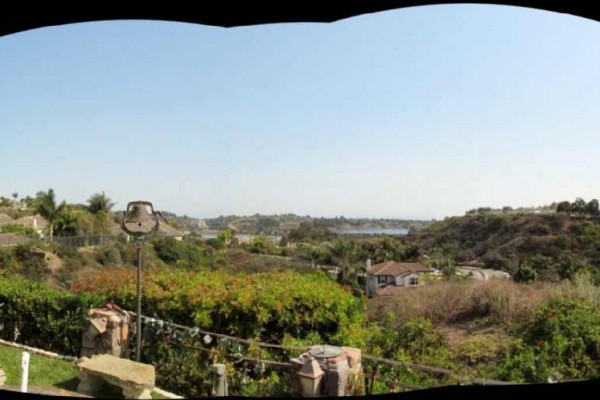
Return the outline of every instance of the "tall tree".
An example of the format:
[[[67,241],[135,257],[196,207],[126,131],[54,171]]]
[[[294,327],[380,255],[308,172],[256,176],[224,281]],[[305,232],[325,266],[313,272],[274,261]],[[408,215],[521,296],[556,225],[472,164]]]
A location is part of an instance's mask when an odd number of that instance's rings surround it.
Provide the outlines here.
[[[115,204],[104,192],[98,193],[92,195],[88,200],[88,204],[89,204],[88,208],[91,213],[95,214],[100,212],[104,212],[109,213]]]
[[[584,214],[586,211],[586,203],[582,198],[578,198],[572,203],[571,207],[573,212],[575,212],[579,214]]]
[[[95,233],[98,235],[102,235],[109,234],[111,228],[113,224],[113,219],[110,213],[105,211],[98,211],[94,216],[94,223]]]
[[[54,225],[56,220],[65,208],[66,206],[65,200],[59,204],[56,203],[56,200],[54,190],[50,188],[47,192],[42,191],[37,193],[36,204],[36,210],[40,215],[48,220],[49,228],[49,233],[50,241],[53,241]]]
[[[586,205],[586,212],[591,216],[595,217],[600,215],[600,210],[599,201],[596,199],[591,199]]]
[[[558,203],[556,210],[558,212],[569,212],[572,210],[571,203],[568,201],[562,201]]]
[[[352,240],[347,241],[342,239],[336,239],[331,246],[331,256],[333,263],[339,267],[340,271],[338,275],[338,282],[343,285],[358,286],[357,280],[359,272],[363,272],[363,266],[359,259],[359,247],[356,241]]]

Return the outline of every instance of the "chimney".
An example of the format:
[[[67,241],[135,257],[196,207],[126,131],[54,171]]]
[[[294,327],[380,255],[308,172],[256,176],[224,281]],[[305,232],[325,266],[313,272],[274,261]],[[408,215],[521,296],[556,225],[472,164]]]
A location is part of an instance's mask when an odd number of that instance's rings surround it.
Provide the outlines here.
[[[371,268],[371,259],[367,259],[366,264],[366,271],[368,272]]]
[[[37,219],[34,215],[33,220],[33,225],[34,229],[37,229]]]

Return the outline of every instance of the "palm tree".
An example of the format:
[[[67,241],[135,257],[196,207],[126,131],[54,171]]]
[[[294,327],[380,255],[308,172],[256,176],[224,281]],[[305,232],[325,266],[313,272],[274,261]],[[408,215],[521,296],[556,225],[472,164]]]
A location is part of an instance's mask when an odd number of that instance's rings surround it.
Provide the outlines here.
[[[102,211],[108,213],[109,213],[115,204],[109,197],[105,195],[104,191],[101,193],[97,193],[92,195],[88,200],[89,205],[88,208],[91,213],[96,214]]]
[[[53,241],[54,224],[58,216],[59,216],[66,206],[65,200],[57,205],[54,192],[51,188],[46,192],[38,192],[36,202],[36,211],[43,217],[48,220],[49,228],[49,233],[50,241]]]
[[[331,248],[332,261],[340,268],[338,276],[338,283],[343,285],[358,286],[357,281],[358,275],[361,271],[362,265],[358,260],[359,256],[359,249],[357,244],[354,240],[346,241],[338,238],[333,244]]]

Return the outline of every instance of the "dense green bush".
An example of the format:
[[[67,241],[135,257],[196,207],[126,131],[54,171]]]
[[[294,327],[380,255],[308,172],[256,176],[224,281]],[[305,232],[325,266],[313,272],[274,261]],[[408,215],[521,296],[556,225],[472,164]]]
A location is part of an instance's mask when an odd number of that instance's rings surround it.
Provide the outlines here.
[[[12,233],[21,234],[35,239],[39,239],[39,234],[33,228],[20,224],[7,224],[2,226],[0,230],[1,233]]]
[[[557,300],[538,308],[530,320],[522,324],[517,331],[520,337],[512,346],[507,356],[500,365],[498,374],[500,378],[514,381],[541,382],[596,378],[600,377],[600,309],[587,303],[579,301]]]
[[[198,326],[207,330],[273,342],[281,342],[292,337],[307,343],[326,343],[365,347],[365,336],[363,330],[363,302],[344,290],[323,274],[302,274],[290,272],[227,275],[222,272],[189,273],[178,270],[167,271],[149,268],[144,275],[144,314],[190,326]],[[78,354],[81,346],[81,320],[89,308],[101,306],[110,298],[126,309],[135,309],[135,269],[103,269],[103,271],[77,286],[78,294],[57,290],[25,280],[0,278],[0,321],[3,325],[0,337],[65,354]],[[167,389],[189,396],[207,394],[210,377],[206,373],[206,367],[217,357],[223,357],[224,351],[207,354],[169,344],[163,335],[145,338],[143,361],[153,362],[159,375],[156,382]],[[232,388],[241,394],[254,395],[265,393],[284,395],[282,390],[288,387],[284,376],[274,375],[247,376],[240,365],[231,364]],[[278,355],[265,352],[261,356],[271,360]]]
[[[96,256],[96,260],[101,264],[105,266],[116,266],[120,265],[124,262],[121,257],[121,253],[117,247],[113,245],[106,245],[98,248],[96,252],[95,251]]]
[[[0,269],[4,276],[8,276],[15,275],[37,281],[43,281],[49,276],[50,272],[46,258],[46,254],[37,246],[33,246],[29,244],[0,249]]]
[[[278,255],[281,253],[278,246],[273,242],[266,237],[261,235],[254,238],[250,243],[248,247],[249,251],[256,254],[261,254]]]
[[[223,241],[216,238],[209,238],[211,239],[207,239],[205,242],[208,246],[214,250],[221,250],[225,249],[226,246],[224,242]]]
[[[21,275],[34,280],[44,280],[49,273],[44,253],[35,249],[30,245],[17,245],[14,250],[14,255],[19,264],[19,268],[16,272]]]
[[[292,242],[318,243],[332,240],[338,236],[331,230],[323,227],[317,226],[312,222],[301,222],[298,228],[294,229],[287,234],[287,241]]]
[[[197,269],[207,261],[207,251],[204,244],[199,240],[192,238],[180,241],[172,237],[157,237],[152,240],[152,244],[155,252],[158,258],[169,265],[181,267],[188,269]]]
[[[87,294],[73,294],[53,289],[43,284],[15,278],[10,279],[0,278],[0,322],[3,328],[0,332],[0,336],[6,340],[14,340],[32,346],[65,354],[74,355],[79,353],[81,345],[81,326],[82,318],[90,307],[102,304],[100,297]]]
[[[301,274],[296,272],[284,272],[245,274],[228,274],[221,271],[200,271],[195,273],[178,270],[150,270],[144,274],[144,309],[146,314],[170,318],[174,321],[186,325],[197,325],[209,330],[245,337],[260,337],[265,340],[281,340],[286,333],[302,339],[314,331],[319,333],[324,340],[347,345],[344,341],[351,330],[361,326],[363,319],[363,302],[350,294],[322,273]],[[112,269],[100,272],[75,285],[73,289],[80,292],[90,292],[112,298],[123,307],[134,309],[136,300],[134,271],[129,269]]]
[[[3,274],[15,272],[19,268],[19,264],[14,254],[14,248],[0,248],[0,269]]]

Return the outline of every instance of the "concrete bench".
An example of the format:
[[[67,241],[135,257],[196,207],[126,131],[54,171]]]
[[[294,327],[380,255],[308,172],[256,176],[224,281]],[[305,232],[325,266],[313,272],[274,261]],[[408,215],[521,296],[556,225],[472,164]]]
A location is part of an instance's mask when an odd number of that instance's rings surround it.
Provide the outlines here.
[[[155,371],[153,366],[106,354],[95,355],[90,358],[84,357],[80,358],[76,363],[79,373],[80,382],[76,391],[92,396],[98,392],[104,382],[121,388],[123,395],[126,399],[151,399],[151,392],[155,386]]]

